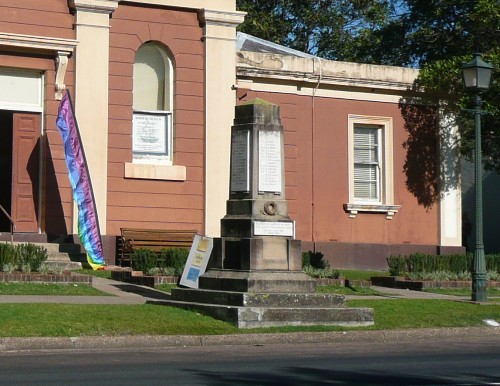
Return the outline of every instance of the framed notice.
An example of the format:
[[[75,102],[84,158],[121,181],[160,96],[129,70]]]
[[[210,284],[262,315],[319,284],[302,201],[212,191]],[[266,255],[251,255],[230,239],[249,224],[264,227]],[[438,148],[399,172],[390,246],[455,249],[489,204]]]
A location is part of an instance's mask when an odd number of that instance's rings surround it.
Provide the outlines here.
[[[213,238],[205,237],[196,234],[182,275],[180,280],[180,284],[187,287],[198,289],[198,278],[205,272],[213,247]]]
[[[279,131],[259,130],[259,181],[258,188],[259,192],[268,192],[281,193],[282,189],[282,165],[281,142],[281,134]]]
[[[231,180],[230,188],[231,192],[249,192],[249,163],[250,149],[249,138],[250,134],[249,130],[241,130],[235,131],[232,132],[231,145],[231,171],[230,182]]]
[[[271,222],[261,221],[254,221],[254,236],[277,236],[294,237],[295,234],[294,223],[290,221]]]
[[[169,156],[169,129],[170,125],[169,116],[166,112],[156,113],[141,112],[133,114],[133,142],[132,149],[134,153],[153,154]]]

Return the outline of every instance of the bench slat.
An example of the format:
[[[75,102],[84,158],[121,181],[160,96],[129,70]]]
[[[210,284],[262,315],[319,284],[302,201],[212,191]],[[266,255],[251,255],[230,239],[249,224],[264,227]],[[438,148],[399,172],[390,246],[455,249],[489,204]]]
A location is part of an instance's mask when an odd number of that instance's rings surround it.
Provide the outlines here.
[[[121,259],[120,264],[121,266],[125,262],[130,262],[130,255],[134,249],[148,249],[157,252],[165,248],[190,248],[197,230],[171,230],[149,229],[125,228],[121,228],[121,233],[120,242],[117,249]]]

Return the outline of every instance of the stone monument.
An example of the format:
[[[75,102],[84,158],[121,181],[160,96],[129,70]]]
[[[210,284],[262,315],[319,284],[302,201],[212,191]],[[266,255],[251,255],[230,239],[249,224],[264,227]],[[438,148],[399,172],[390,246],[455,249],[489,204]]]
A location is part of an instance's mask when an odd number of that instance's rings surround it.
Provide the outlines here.
[[[214,246],[208,271],[199,278],[199,289],[177,288],[172,290],[172,305],[194,309],[220,319],[231,322],[242,328],[249,328],[290,325],[347,325],[356,326],[373,324],[373,309],[343,308],[344,296],[315,293],[315,280],[302,273],[301,242],[295,239],[295,224],[289,216],[285,197],[284,154],[283,128],[281,124],[279,106],[256,99],[236,107],[235,121],[232,127],[230,189],[226,215],[221,221],[221,237],[214,240]]]

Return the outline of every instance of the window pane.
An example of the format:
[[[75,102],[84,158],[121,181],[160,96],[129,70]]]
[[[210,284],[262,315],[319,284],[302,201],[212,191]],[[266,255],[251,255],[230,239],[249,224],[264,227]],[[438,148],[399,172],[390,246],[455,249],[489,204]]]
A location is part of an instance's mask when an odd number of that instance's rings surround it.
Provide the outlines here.
[[[163,57],[158,48],[153,44],[145,44],[137,52],[134,65],[133,84],[133,108],[137,110],[147,110],[152,111],[161,110],[165,110],[166,74],[167,68]]]
[[[379,138],[380,129],[376,127],[354,127],[354,197],[360,199],[380,201],[380,166],[379,161],[380,157]]]

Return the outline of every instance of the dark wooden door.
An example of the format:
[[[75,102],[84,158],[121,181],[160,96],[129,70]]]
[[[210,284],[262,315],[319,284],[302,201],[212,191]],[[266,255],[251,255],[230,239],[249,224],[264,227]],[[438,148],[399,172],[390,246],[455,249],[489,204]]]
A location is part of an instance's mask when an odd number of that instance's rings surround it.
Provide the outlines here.
[[[34,113],[13,113],[13,159],[12,166],[13,170],[12,175],[12,215],[16,228],[16,232],[38,232],[37,209],[38,205],[39,157],[40,122],[41,122],[40,114]]]

